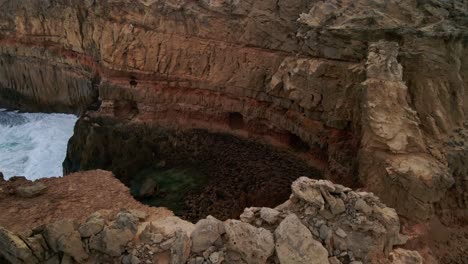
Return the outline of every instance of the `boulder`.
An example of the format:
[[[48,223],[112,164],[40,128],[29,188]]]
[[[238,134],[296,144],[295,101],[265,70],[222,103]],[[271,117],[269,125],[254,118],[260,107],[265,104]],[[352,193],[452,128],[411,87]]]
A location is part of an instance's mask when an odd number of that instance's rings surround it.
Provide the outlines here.
[[[187,263],[186,262],[188,258],[189,258],[191,246],[191,241],[186,232],[182,230],[178,230],[175,234],[175,240],[171,248],[171,264]]]
[[[48,247],[44,238],[41,234],[37,234],[32,236],[24,238],[23,240],[28,246],[31,250],[35,257],[40,261],[45,261],[47,255]]]
[[[62,236],[66,236],[69,234],[73,233],[75,230],[75,222],[71,220],[63,220],[50,224],[46,226],[43,232],[44,237],[49,246],[54,252],[59,252],[58,241]]]
[[[313,264],[320,264],[329,263],[328,258],[328,251],[323,247],[321,243],[315,240],[307,227],[302,224],[298,217],[294,214],[290,214],[282,221],[275,231],[276,245],[276,250],[278,258],[281,264],[300,264],[304,263]]]
[[[117,257],[121,255],[124,251],[127,244],[134,238],[136,233],[138,229],[139,221],[138,217],[134,215],[127,211],[120,211],[116,216],[114,220],[109,225],[104,227],[102,231],[91,237],[89,243],[89,247],[96,250],[111,256]],[[99,215],[94,215],[90,218],[100,218]]]
[[[42,194],[47,190],[47,186],[44,184],[39,182],[35,182],[31,184],[24,186],[20,186],[16,188],[15,193],[17,195],[24,198],[30,198],[38,196]]]
[[[60,237],[57,242],[58,247],[59,251],[63,252],[67,255],[68,255],[77,262],[79,263],[83,263],[88,257],[88,255],[85,251],[81,239],[79,232],[75,231],[71,233]]]
[[[210,254],[209,259],[211,262],[211,263],[216,264],[222,263],[224,259],[224,256],[222,252],[212,252],[214,253]]]
[[[131,213],[130,212],[122,211],[117,214],[113,225],[117,228],[120,229],[129,229],[135,232],[137,231],[139,223],[139,218]]]
[[[392,264],[421,264],[423,263],[423,259],[420,254],[416,251],[412,251],[403,249],[402,248],[398,248],[396,249],[390,253],[390,259]]]
[[[136,194],[137,197],[145,198],[146,197],[151,197],[155,195],[158,191],[158,185],[156,181],[150,178],[149,178],[144,181],[143,182],[139,188]]]
[[[370,215],[372,212],[372,207],[368,205],[364,199],[358,199],[355,204],[355,209],[362,212],[367,215]]]
[[[0,227],[0,256],[2,256],[7,260],[12,263],[39,263],[39,261],[33,254],[31,250],[25,242],[20,238],[4,228]]]
[[[300,199],[305,201],[319,208],[323,207],[325,203],[324,199],[318,186],[314,186],[315,180],[305,177],[301,177],[292,183],[292,191],[294,195]]]
[[[141,262],[138,257],[135,256],[130,254],[131,255],[127,255],[122,258],[122,264],[137,264],[141,263]]]
[[[158,232],[151,223],[147,223],[141,233],[139,235],[140,240],[146,243],[160,243],[163,241],[164,237],[161,233],[158,233]]]
[[[84,249],[81,239],[80,233],[75,229],[75,225],[74,221],[70,220],[64,220],[54,223],[50,224],[45,227],[43,234],[45,239],[51,249],[55,252],[63,252],[71,256],[76,262],[80,263],[89,257],[88,256]]]
[[[215,243],[219,239],[224,232],[224,227],[222,222],[210,216],[206,218],[208,219],[203,219],[197,222],[193,231],[191,235],[192,243],[192,251],[196,253],[203,252]]]
[[[267,259],[274,253],[274,240],[271,232],[262,228],[257,228],[247,223],[236,220],[228,220],[223,224],[226,231],[226,239],[225,244],[228,251],[227,254],[227,263],[230,263],[229,259],[239,258],[243,261],[250,264],[251,263],[259,264],[266,263]]]
[[[247,223],[251,223],[253,222],[255,218],[255,214],[258,210],[258,208],[256,207],[251,207],[249,208],[245,208],[243,213],[240,216],[240,220]]]
[[[151,222],[152,229],[154,230],[153,233],[159,233],[161,234],[165,237],[172,237],[176,234],[174,233],[178,230],[181,230],[185,232],[189,238],[195,227],[195,225],[187,221],[185,221],[179,218],[174,216],[169,216],[171,217],[166,217],[156,221]]]
[[[130,212],[130,213],[135,216],[141,221],[142,221],[146,220],[147,216],[148,216],[146,212],[134,209],[132,209],[128,211]]]
[[[104,219],[101,218],[101,217],[93,216],[89,218],[88,218],[86,222],[81,225],[78,230],[81,236],[82,237],[86,238],[95,235],[103,230],[105,223]]]
[[[280,212],[274,209],[263,207],[260,211],[260,217],[269,224],[273,224],[277,222],[280,214]]]
[[[127,244],[132,240],[134,236],[134,232],[129,229],[124,229],[112,228],[105,226],[103,231],[96,235],[91,237],[89,247],[98,251],[106,254],[110,256],[118,257],[123,253]]]

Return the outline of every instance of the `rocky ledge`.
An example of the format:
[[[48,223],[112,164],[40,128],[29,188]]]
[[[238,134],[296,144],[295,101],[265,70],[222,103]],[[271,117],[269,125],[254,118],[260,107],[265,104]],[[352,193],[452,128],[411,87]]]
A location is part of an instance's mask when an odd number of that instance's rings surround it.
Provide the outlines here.
[[[61,178],[45,178],[32,182],[22,177],[13,177],[6,181],[0,176],[0,225],[13,232],[20,233],[26,229],[33,229],[38,226],[46,225],[66,218],[70,218],[80,221],[84,221],[88,215],[103,208],[115,211],[125,208],[143,211],[149,215],[152,215],[152,219],[173,215],[170,211],[163,208],[149,207],[138,202],[132,197],[127,187],[114,177],[112,173],[100,170],[95,170],[71,174]]]
[[[404,244],[407,238],[400,233],[400,222],[395,210],[386,206],[372,193],[353,191],[346,187],[323,180],[317,180],[301,177],[292,184],[292,194],[290,199],[275,208],[246,208],[239,220],[230,219],[223,222],[213,217],[209,216],[193,224],[174,216],[160,217],[156,220],[149,214],[143,210],[123,209],[117,212],[112,210],[100,210],[89,215],[88,219],[81,221],[74,219],[60,220],[15,233],[0,227],[0,254],[11,263],[186,263],[194,264],[219,263],[315,263],[319,264],[328,263],[423,263],[419,253],[395,247]]]

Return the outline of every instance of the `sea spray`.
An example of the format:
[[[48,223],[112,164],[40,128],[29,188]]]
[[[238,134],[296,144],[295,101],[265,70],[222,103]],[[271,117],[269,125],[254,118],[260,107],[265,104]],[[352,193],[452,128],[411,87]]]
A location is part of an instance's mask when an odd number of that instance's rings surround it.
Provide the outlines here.
[[[6,178],[14,176],[24,176],[32,180],[45,177],[58,176],[62,176],[62,163],[65,157],[68,140],[73,135],[73,128],[78,118],[74,115],[62,114],[26,113],[22,113],[0,109],[0,169],[4,174]]]

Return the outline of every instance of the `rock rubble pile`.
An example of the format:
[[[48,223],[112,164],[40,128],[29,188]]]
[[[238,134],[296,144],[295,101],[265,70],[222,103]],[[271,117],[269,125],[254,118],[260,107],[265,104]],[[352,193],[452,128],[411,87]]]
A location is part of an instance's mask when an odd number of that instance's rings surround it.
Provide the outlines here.
[[[323,180],[317,180],[301,177],[292,184],[292,194],[290,199],[275,208],[246,208],[239,220],[230,219],[223,222],[210,215],[194,224],[172,216],[153,221],[148,221],[149,217],[146,213],[136,210],[122,210],[116,213],[110,210],[101,210],[90,215],[86,221],[79,223],[73,220],[64,220],[15,234],[3,228],[0,229],[0,255],[12,263],[122,263],[127,264],[150,263],[184,263],[195,264],[250,263],[254,264],[271,263],[332,263],[422,263],[422,258],[418,253],[394,247],[405,243],[405,237],[399,233],[400,229],[399,219],[394,209],[387,207],[372,193],[354,191],[349,188]]]

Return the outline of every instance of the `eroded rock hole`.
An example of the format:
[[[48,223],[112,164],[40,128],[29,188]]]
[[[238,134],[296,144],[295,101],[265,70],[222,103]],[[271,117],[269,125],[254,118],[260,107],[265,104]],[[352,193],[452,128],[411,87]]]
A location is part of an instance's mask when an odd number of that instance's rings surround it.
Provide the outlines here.
[[[132,88],[136,88],[136,87],[138,84],[136,77],[132,76],[131,75],[129,83]]]
[[[288,131],[288,137],[289,145],[296,151],[302,152],[306,152],[310,150],[310,148],[309,144],[304,141],[298,136],[292,133],[289,133]]]
[[[228,114],[228,123],[230,128],[235,130],[244,128],[244,119],[242,114],[237,112],[232,112]]]
[[[111,122],[107,119],[91,119],[79,121],[75,129],[75,134],[70,142],[67,158],[64,163],[64,167],[67,172],[88,169],[102,169],[111,170],[120,180],[131,188],[132,194],[139,200],[149,205],[167,207],[183,218],[193,221],[212,215],[220,219],[234,218],[239,217],[245,207],[256,206],[274,207],[289,199],[291,183],[300,176],[321,177],[320,172],[295,156],[293,151],[289,152],[256,142],[226,134],[214,134],[204,130],[170,130],[155,126],[132,125]]]

